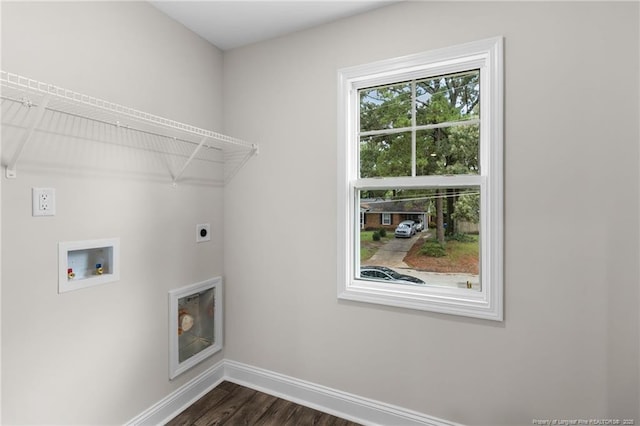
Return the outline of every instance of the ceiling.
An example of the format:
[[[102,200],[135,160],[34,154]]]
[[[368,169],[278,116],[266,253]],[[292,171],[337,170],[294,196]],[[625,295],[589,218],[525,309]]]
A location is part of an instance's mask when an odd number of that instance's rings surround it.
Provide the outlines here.
[[[222,50],[226,50],[281,36],[377,8],[399,0],[357,0],[345,1],[331,0],[319,1],[303,0],[273,1],[267,0],[249,1],[243,0],[229,1],[205,0],[201,1],[175,0],[171,1],[159,0],[150,0],[151,4],[167,15],[185,26]]]

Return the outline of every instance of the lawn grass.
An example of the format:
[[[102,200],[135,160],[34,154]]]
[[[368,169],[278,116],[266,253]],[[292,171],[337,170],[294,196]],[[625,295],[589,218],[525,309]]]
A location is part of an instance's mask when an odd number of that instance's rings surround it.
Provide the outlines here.
[[[472,240],[470,241],[461,242],[456,240],[450,240],[446,242],[446,246],[447,256],[454,262],[461,258],[466,257],[473,256],[478,257],[479,251],[479,239],[477,235],[467,235],[467,237]]]
[[[382,245],[390,239],[393,235],[393,233],[388,231],[385,237],[381,237],[379,241],[373,241],[373,235],[375,231],[360,231],[360,260],[363,261],[368,259],[372,257]]]
[[[363,242],[369,241],[373,241],[373,234],[378,231],[361,231],[360,234],[360,241]]]
[[[372,257],[376,250],[371,249],[366,247],[361,247],[360,254],[360,261],[363,261],[368,259]]]

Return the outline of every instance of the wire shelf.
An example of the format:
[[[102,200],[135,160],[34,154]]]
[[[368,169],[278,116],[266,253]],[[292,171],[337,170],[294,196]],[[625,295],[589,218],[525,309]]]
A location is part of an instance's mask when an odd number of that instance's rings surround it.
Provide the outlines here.
[[[12,158],[6,161],[6,176],[15,179],[17,164],[30,140],[38,133],[47,133],[49,141],[57,139],[70,138],[113,144],[172,157],[171,179],[174,184],[179,181],[187,169],[197,162],[203,162],[212,167],[222,167],[223,183],[228,182],[235,174],[258,150],[257,145],[243,140],[162,117],[4,71],[0,71],[0,81],[2,89],[2,125],[11,135],[19,139]]]

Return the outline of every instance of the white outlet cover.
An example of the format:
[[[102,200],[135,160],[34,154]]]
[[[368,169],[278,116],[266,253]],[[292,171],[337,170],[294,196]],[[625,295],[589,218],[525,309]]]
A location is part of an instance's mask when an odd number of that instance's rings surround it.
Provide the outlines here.
[[[55,188],[42,188],[32,187],[32,216],[55,216],[56,212],[56,205]]]
[[[206,223],[207,224],[200,224],[196,225],[196,242],[203,242],[210,241],[211,239],[210,224]]]

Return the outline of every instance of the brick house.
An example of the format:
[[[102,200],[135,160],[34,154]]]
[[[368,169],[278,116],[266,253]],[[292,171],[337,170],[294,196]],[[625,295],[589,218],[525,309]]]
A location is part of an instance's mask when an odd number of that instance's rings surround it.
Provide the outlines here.
[[[362,199],[360,205],[360,221],[362,230],[374,230],[381,229],[394,230],[401,221],[406,220],[411,220],[423,222],[423,229],[428,229],[430,223],[436,219],[431,216],[429,208],[429,200],[421,199],[416,200],[392,201],[380,199]],[[479,233],[479,224],[461,220],[456,220],[456,228],[458,232],[475,234]]]
[[[412,220],[423,223],[426,230],[429,220],[429,200],[407,200],[393,201],[378,199],[362,199],[360,205],[360,217],[361,229],[367,230],[384,228],[393,231],[402,220]]]

